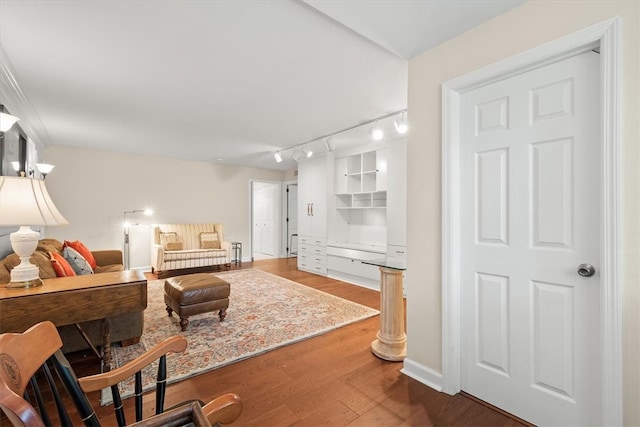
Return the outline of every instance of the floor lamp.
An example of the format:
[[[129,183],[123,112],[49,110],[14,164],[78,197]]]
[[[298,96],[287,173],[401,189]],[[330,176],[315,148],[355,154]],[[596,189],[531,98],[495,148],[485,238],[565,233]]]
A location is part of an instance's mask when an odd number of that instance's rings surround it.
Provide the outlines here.
[[[48,193],[44,181],[26,177],[16,177],[0,176],[0,226],[20,226],[19,230],[10,234],[10,239],[13,250],[20,258],[21,263],[11,270],[11,280],[7,287],[14,288],[27,288],[43,285],[39,276],[39,268],[29,261],[37,247],[40,233],[31,229],[30,225],[39,226],[67,225],[67,221],[57,209]]]
[[[138,223],[131,223],[127,221],[127,215],[129,214],[144,213],[144,215],[149,216],[153,214],[153,210],[148,208],[146,209],[137,209],[123,212],[123,219],[124,241],[124,267],[127,271],[130,267],[130,250],[129,246],[130,242],[130,227],[133,225],[138,225]]]

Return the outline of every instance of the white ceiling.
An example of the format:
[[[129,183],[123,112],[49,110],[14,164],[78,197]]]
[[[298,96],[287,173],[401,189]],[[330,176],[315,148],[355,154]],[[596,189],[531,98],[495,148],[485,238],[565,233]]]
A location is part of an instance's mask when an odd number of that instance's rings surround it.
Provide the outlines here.
[[[296,1],[292,0],[198,1],[144,0],[136,1],[26,1],[0,0],[0,42],[3,52],[1,67],[12,74],[30,105],[11,105],[12,99],[0,99],[13,112],[28,116],[42,145],[64,145],[284,170],[296,167],[288,155],[280,165],[274,162],[272,153],[407,107],[407,67],[410,58],[520,4],[522,0],[478,1]],[[335,137],[337,145],[365,141],[364,127]]]

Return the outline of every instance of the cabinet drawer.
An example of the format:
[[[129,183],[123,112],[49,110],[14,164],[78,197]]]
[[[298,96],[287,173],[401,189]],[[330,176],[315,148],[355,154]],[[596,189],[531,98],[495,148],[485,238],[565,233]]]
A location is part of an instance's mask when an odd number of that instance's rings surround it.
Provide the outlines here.
[[[300,245],[305,244],[309,245],[322,246],[326,246],[327,240],[326,238],[317,237],[305,236],[301,236],[300,235],[299,240]]]
[[[313,255],[326,256],[326,247],[320,246],[306,245],[302,245],[301,243],[300,247],[299,252]]]
[[[361,260],[350,258],[345,258],[329,255],[331,256],[327,256],[327,265],[328,269],[346,273],[357,276],[364,277],[375,280],[380,280],[380,272],[378,267],[373,265],[363,264]]]
[[[311,244],[312,240],[312,237],[308,236],[299,236],[299,242],[301,245],[304,244]]]
[[[406,260],[406,246],[389,245],[387,249],[387,257],[394,258],[400,258]]]
[[[327,266],[323,263],[311,262],[299,259],[298,260],[298,268],[312,273],[326,275],[327,273]]]

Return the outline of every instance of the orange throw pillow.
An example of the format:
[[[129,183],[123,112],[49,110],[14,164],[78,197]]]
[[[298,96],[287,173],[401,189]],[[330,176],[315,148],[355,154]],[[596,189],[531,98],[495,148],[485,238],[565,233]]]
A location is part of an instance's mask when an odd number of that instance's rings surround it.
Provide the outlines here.
[[[52,265],[58,277],[76,276],[76,273],[66,259],[61,255],[57,253],[53,252],[49,252],[50,257]]]
[[[82,242],[78,241],[71,242],[69,241],[65,241],[63,246],[68,246],[76,250],[89,264],[94,270],[97,266],[97,262],[91,252]]]

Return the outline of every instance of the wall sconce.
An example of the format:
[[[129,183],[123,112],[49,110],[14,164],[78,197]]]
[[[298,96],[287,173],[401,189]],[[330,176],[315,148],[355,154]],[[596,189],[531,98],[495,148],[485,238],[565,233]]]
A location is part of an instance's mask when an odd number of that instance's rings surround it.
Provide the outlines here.
[[[37,163],[36,166],[38,170],[42,175],[43,181],[55,166],[50,164],[41,163]],[[12,167],[16,172],[18,176],[23,176],[23,177],[27,175],[26,171],[20,171],[20,161],[12,161],[11,163]],[[28,170],[28,177],[33,177],[34,173],[33,169]]]
[[[41,163],[37,163],[36,166],[38,170],[42,175],[44,180],[46,177],[52,170],[55,166],[50,164]]]
[[[24,171],[21,172],[20,169],[20,162],[18,161],[12,161],[11,163],[12,167],[19,177],[20,176],[24,176]]]
[[[150,216],[153,214],[153,210],[149,208],[144,209],[137,209],[123,212],[123,220],[124,242],[124,254],[125,270],[129,270],[130,260],[130,255],[129,246],[130,240],[129,233],[131,225],[138,225],[138,223],[129,223],[127,220],[127,214],[144,213],[145,216]]]
[[[0,112],[0,130],[1,132],[5,132],[9,130],[19,119],[18,117],[8,114],[9,113]]]

